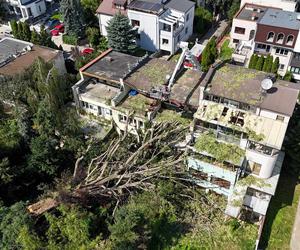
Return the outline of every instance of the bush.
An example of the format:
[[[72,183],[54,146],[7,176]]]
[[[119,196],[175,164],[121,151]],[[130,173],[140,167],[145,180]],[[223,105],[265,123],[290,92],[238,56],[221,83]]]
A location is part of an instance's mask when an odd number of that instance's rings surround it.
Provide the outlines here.
[[[255,69],[261,71],[263,70],[263,67],[265,59],[264,56],[260,56],[257,62]]]
[[[198,7],[195,9],[194,24],[194,30],[196,33],[203,34],[210,28],[213,18],[213,16],[211,12],[202,7]]]
[[[77,37],[70,35],[68,35],[64,34],[63,37],[63,42],[66,44],[73,45],[77,45],[78,43],[78,41]]]

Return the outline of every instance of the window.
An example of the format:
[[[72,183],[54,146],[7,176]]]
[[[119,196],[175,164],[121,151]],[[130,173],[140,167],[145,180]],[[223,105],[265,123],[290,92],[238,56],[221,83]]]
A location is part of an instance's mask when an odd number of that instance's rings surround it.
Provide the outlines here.
[[[131,20],[131,23],[133,27],[134,27],[138,26],[139,28],[140,24],[140,21],[138,20]]]
[[[284,70],[285,66],[284,64],[280,64],[279,66],[279,70]]]
[[[277,35],[277,38],[276,43],[281,43],[282,44],[284,40],[284,35],[285,34],[281,33]]]
[[[300,68],[298,67],[291,67],[290,71],[295,74],[300,74]]]
[[[189,33],[188,32],[188,27],[186,27],[185,30],[185,34]]]
[[[168,39],[164,39],[163,37],[162,42],[162,44],[169,44],[169,40]]]
[[[139,123],[139,127],[142,128],[144,127],[144,123],[143,122],[139,120],[138,123]]]
[[[284,116],[278,115],[277,114],[276,120],[280,121],[284,121]]]
[[[289,35],[287,38],[286,44],[289,45],[293,45],[294,37],[293,35]]]
[[[249,40],[252,40],[254,38],[255,34],[255,30],[251,30],[249,36]]]
[[[270,45],[260,44],[259,45],[258,43],[257,48],[261,50],[265,50],[267,52],[271,51],[270,50]]]
[[[38,8],[39,6],[39,12],[42,12],[41,7],[39,4]]]
[[[170,32],[171,30],[171,25],[169,25],[164,23],[163,26],[163,30],[166,31]]]
[[[186,21],[188,21],[190,16],[188,13],[187,16]]]
[[[269,32],[268,36],[267,37],[267,41],[269,42],[273,42],[274,40],[275,35],[274,32]]]
[[[141,39],[141,36],[138,32],[136,35],[136,39],[139,40]]]
[[[233,43],[238,44],[239,42],[239,40],[237,39],[233,39]]]
[[[245,34],[245,28],[237,27],[235,27],[234,33],[241,34]]]
[[[290,52],[286,49],[278,48],[276,48],[276,52],[274,53],[281,55],[286,55],[284,56],[288,55],[288,52]]]
[[[127,117],[123,115],[119,114],[118,117],[120,122],[125,123],[127,122]]]
[[[259,175],[261,168],[261,164],[248,160],[247,162],[247,166],[246,171],[252,173],[256,175]]]

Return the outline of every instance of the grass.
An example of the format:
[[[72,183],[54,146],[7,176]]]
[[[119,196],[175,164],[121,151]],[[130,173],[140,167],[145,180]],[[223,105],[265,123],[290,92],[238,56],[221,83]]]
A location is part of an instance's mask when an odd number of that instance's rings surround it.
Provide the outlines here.
[[[261,241],[262,247],[268,249],[276,249],[280,250],[291,249],[289,247],[292,231],[298,203],[300,194],[300,189],[299,178],[294,175],[289,174],[285,172],[284,173],[285,169],[283,169],[278,185],[277,190],[275,195],[271,200],[266,219]]]
[[[156,117],[155,121],[160,122],[178,122],[184,126],[189,126],[192,120],[188,118],[184,117],[179,113],[171,110],[163,110],[162,112],[158,113],[157,117]]]
[[[226,40],[225,40],[221,47],[220,55],[220,59],[225,61],[226,60],[232,59],[231,58],[232,54],[234,50],[235,49],[230,48],[229,45],[230,40],[228,39]]]

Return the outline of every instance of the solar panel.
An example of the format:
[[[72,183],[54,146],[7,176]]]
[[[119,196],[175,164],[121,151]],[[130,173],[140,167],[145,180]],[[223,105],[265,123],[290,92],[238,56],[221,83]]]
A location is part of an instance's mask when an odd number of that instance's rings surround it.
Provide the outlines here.
[[[129,7],[132,7],[136,9],[147,11],[156,12],[161,11],[159,10],[163,7],[162,4],[156,3],[147,2],[143,1],[135,1],[129,5],[131,6]]]

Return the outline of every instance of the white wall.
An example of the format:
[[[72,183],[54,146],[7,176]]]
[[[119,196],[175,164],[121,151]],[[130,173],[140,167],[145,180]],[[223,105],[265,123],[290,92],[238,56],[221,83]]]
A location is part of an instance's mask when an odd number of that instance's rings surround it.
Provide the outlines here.
[[[259,116],[265,117],[268,118],[275,120],[276,120],[278,114],[279,115],[284,117],[284,123],[288,123],[290,118],[289,116],[284,115],[276,113],[271,111],[265,110],[260,110]]]
[[[262,154],[248,149],[246,151],[246,159],[257,163],[260,164],[261,164],[261,170],[258,177],[261,178],[266,179],[271,177],[275,164],[277,160],[278,155],[271,156]]]
[[[238,19],[233,19],[231,33],[231,40],[230,42],[232,46],[233,44],[233,39],[237,39],[241,41],[249,41],[250,36],[250,32],[254,29],[256,33],[257,27],[257,23],[254,21],[250,21]],[[238,27],[245,28],[245,34],[238,34],[233,31],[235,31],[235,27]]]
[[[136,11],[128,9],[128,10],[127,14],[130,20],[136,20],[140,22],[140,25],[138,31],[140,35],[140,41],[138,45],[147,50],[151,51],[155,51],[159,50],[159,29],[158,16],[151,14]]]
[[[98,14],[99,24],[100,29],[100,33],[104,36],[107,36],[107,32],[106,28],[108,25],[108,21],[112,19],[112,16],[108,15],[100,14]]]
[[[241,3],[241,7],[246,3],[250,3],[267,6],[273,7],[280,8],[284,10],[291,11],[295,11],[296,4],[294,1],[280,0],[242,0]]]

